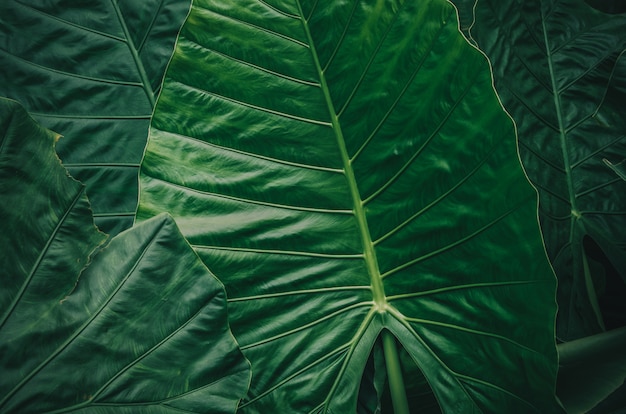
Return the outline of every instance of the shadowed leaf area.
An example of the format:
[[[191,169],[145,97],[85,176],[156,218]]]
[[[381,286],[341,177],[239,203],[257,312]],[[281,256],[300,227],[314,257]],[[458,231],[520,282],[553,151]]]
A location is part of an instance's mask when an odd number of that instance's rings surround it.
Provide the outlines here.
[[[131,1],[107,0],[1,0],[0,8],[0,95],[20,101],[41,125],[64,136],[56,148],[65,166],[73,176],[86,184],[96,223],[101,230],[113,235],[132,226],[137,205],[138,169],[146,142],[150,119],[160,88],[166,64],[171,55],[177,33],[189,9],[190,0],[153,0]]]
[[[549,257],[559,280],[557,334],[561,342],[598,333],[615,326],[615,315],[603,305],[604,286],[613,284],[617,288],[611,295],[626,289],[626,182],[623,177],[623,163],[626,158],[626,118],[622,115],[626,95],[626,15],[602,13],[577,0],[543,1],[504,1],[478,0],[473,9],[470,37],[492,60],[497,91],[518,125],[520,151],[525,169],[534,185],[538,188],[540,197],[539,214],[544,238]],[[466,2],[455,1],[459,8],[465,8],[464,17],[469,15]],[[588,2],[596,4],[615,4],[619,2]]]

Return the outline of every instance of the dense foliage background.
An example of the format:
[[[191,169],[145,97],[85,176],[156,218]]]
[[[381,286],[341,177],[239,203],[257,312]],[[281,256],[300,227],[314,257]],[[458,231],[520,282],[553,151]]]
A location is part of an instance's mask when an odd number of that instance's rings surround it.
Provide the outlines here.
[[[99,411],[289,412],[560,412],[555,393],[559,341],[562,370],[570,380],[585,371],[589,380],[559,381],[559,395],[569,413],[586,411],[604,399],[595,412],[610,412],[621,404],[619,387],[624,378],[623,330],[592,336],[624,325],[625,128],[622,108],[626,91],[624,15],[599,13],[580,1],[454,1],[459,13],[449,1],[363,1],[326,3],[299,1],[216,1],[80,2],[12,0],[0,4],[0,95],[19,101],[1,100],[0,185],[2,196],[0,330],[1,363],[0,404],[1,412]]]

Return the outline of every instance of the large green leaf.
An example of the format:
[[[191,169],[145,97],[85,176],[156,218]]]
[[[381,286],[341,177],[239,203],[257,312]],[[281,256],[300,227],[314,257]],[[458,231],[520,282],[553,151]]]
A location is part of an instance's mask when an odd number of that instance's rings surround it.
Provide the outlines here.
[[[242,412],[354,412],[362,373],[376,339],[382,334],[388,366],[393,366],[398,353],[393,346],[394,335],[423,372],[444,412],[558,412],[553,393],[557,365],[554,340],[555,282],[540,239],[536,211],[536,195],[522,171],[516,151],[513,125],[496,99],[486,58],[467,44],[458,31],[454,8],[446,1],[359,1],[341,2],[232,0],[197,0],[183,26],[154,115],[140,177],[139,221],[168,210],[205,262],[226,285],[232,329],[253,368],[252,388],[240,408]]]
[[[137,174],[147,137],[149,121],[167,62],[171,55],[176,35],[189,9],[190,0],[153,0],[131,1],[107,0],[53,1],[27,0],[1,0],[0,5],[0,94],[20,101],[42,125],[65,136],[57,148],[66,166],[76,178],[86,183],[98,227],[112,235],[132,225],[137,202]]]
[[[563,341],[602,331],[605,321],[601,314],[599,297],[605,275],[593,271],[585,246],[585,238],[592,238],[608,258],[604,267],[611,271],[615,269],[626,281],[626,191],[626,183],[612,167],[621,163],[626,157],[626,119],[623,114],[626,97],[626,15],[608,15],[595,11],[580,0],[523,1],[509,0],[478,0],[474,6],[475,20],[471,27],[471,36],[492,60],[497,91],[518,124],[520,149],[524,165],[531,180],[540,191],[540,217],[547,250],[559,280],[559,303],[558,334]],[[467,3],[455,1],[462,7]]]
[[[171,217],[162,215],[113,238],[109,244],[94,254],[104,237],[94,225],[83,185],[68,176],[52,149],[55,135],[37,125],[16,102],[0,98],[0,185],[3,201],[0,205],[0,245],[2,249],[0,256],[0,412],[7,413],[77,412],[120,413],[203,412],[232,413],[247,389],[250,369],[233,338],[227,323],[225,292],[222,285],[208,271],[181,235]]]

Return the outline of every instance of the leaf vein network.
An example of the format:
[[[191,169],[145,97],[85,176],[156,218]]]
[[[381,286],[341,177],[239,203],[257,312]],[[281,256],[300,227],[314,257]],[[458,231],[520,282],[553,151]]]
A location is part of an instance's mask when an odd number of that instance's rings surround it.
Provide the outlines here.
[[[239,19],[235,17],[223,14],[218,13],[213,10],[209,8],[200,6],[194,3],[193,8],[202,11],[210,13],[231,21],[237,24],[262,32],[278,37],[308,49],[309,45],[301,41],[278,32],[262,27],[250,22]]]

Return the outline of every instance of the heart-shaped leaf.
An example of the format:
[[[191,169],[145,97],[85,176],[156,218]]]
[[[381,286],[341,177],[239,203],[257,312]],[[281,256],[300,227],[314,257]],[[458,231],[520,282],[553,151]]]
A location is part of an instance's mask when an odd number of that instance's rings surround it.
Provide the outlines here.
[[[556,360],[554,339],[555,283],[540,238],[536,213],[536,195],[523,173],[516,153],[514,128],[495,95],[487,62],[459,33],[454,7],[444,1],[269,2],[254,0],[220,1],[196,0],[178,40],[156,108],[140,178],[139,220],[166,210],[171,213],[200,256],[226,285],[233,331],[253,367],[252,387],[240,408],[241,412],[354,413],[363,370],[376,339],[382,335],[388,367],[398,362],[395,336],[424,374],[444,412],[559,412],[553,395]],[[389,374],[392,396],[398,391],[397,370]]]

